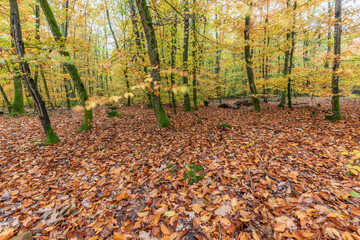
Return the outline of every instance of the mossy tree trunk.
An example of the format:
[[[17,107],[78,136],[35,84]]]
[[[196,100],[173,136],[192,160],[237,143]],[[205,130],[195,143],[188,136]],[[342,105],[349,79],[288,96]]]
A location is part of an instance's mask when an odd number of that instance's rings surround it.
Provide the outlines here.
[[[245,46],[245,57],[246,67],[248,79],[249,86],[252,96],[252,98],[254,106],[254,111],[260,112],[258,111],[262,110],[260,108],[260,104],[259,99],[257,95],[257,91],[253,72],[252,57],[250,42],[251,19],[252,9],[252,1],[250,1],[249,6],[250,6],[250,10],[246,13],[245,20],[245,28],[244,32]]]
[[[183,51],[183,84],[187,87],[186,91],[184,95],[184,110],[187,111],[191,111],[191,105],[189,92],[188,87],[189,72],[188,69],[188,62],[189,42],[189,35],[190,19],[189,8],[189,4],[188,0],[184,0],[184,30]]]
[[[154,27],[153,26],[152,19],[146,0],[136,0],[137,5],[139,13],[144,30],[146,36],[148,49],[148,53],[151,64],[151,72],[152,80],[150,85],[151,87],[151,91],[154,111],[157,119],[158,127],[164,127],[169,126],[171,123],[167,115],[162,106],[160,95],[160,90],[159,88],[161,84],[160,71],[160,63],[157,43],[155,35]]]
[[[11,106],[11,114],[15,115],[18,114],[25,114],[26,112],[25,108],[24,107],[24,100],[22,83],[22,79],[21,74],[18,68],[14,68],[14,75],[13,79],[14,87],[14,98],[13,102]]]
[[[333,115],[330,115],[326,116],[326,119],[331,120],[341,120],[342,118],[340,110],[340,99],[339,92],[340,94],[339,85],[339,69],[340,65],[341,43],[341,34],[342,32],[341,21],[342,15],[341,17],[342,7],[342,0],[335,0],[335,12],[334,35],[334,51],[335,57],[333,62],[332,75],[332,95],[333,93],[332,100],[332,111]]]
[[[23,60],[25,53],[24,43],[23,43],[20,23],[19,12],[17,0],[9,0],[10,6],[10,18],[11,34],[15,45],[15,49],[16,53],[20,59],[20,69],[24,77],[26,83],[28,87],[30,93],[36,105],[39,112],[39,116],[44,130],[46,135],[46,144],[52,144],[60,141],[55,132],[53,131],[47,110],[44,102],[42,98],[37,89],[33,79],[31,76],[30,68],[27,62]]]
[[[68,72],[71,77],[79,95],[81,105],[85,108],[84,111],[84,116],[82,125],[80,129],[81,131],[88,130],[92,128],[93,118],[92,109],[86,109],[86,103],[89,99],[88,94],[84,85],[81,79],[77,69],[74,63],[71,59],[70,55],[65,49],[65,43],[57,23],[50,6],[47,0],[39,0],[40,4],[48,23],[55,40],[60,47],[60,54],[68,60],[63,63]]]

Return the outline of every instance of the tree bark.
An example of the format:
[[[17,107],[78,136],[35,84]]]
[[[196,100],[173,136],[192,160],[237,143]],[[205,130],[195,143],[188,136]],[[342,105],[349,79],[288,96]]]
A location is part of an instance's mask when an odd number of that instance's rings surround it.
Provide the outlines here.
[[[160,95],[160,90],[159,88],[161,84],[160,71],[160,63],[157,43],[151,15],[149,9],[147,5],[146,0],[136,0],[137,5],[142,24],[144,29],[147,41],[148,53],[151,65],[151,72],[152,80],[150,84],[153,106],[157,121],[159,127],[165,127],[170,125],[171,123],[167,115],[162,106]]]
[[[192,32],[193,38],[192,47],[193,67],[193,71],[192,73],[193,77],[192,81],[193,89],[193,98],[194,110],[196,111],[198,110],[197,99],[197,70],[198,66],[197,53],[197,40],[196,21],[196,0],[193,0],[193,5],[192,24]]]
[[[11,104],[8,98],[7,97],[7,96],[2,86],[0,84],[0,91],[4,99],[6,105],[8,109],[9,114],[11,111]]]
[[[340,65],[341,45],[341,38],[342,28],[341,24],[342,18],[342,0],[335,0],[335,12],[334,35],[334,51],[335,57],[333,62],[332,75],[332,95],[333,93],[332,100],[332,111],[333,115],[330,115],[326,116],[326,119],[331,120],[341,120],[342,118],[340,110],[340,99],[339,92],[340,94],[339,85],[339,69]]]
[[[183,84],[187,87],[186,91],[184,95],[184,110],[187,111],[191,111],[191,105],[189,92],[188,85],[188,77],[189,73],[188,68],[188,61],[189,41],[189,37],[190,19],[189,8],[189,4],[188,0],[184,0],[184,30],[183,51]]]
[[[245,46],[245,58],[247,74],[248,78],[249,86],[252,96],[252,98],[254,106],[254,111],[260,112],[258,111],[262,110],[260,108],[260,104],[259,99],[257,95],[257,91],[253,72],[252,57],[251,49],[250,44],[250,32],[251,24],[252,4],[252,0],[249,4],[250,8],[249,12],[246,13],[245,20],[245,28],[244,32]]]
[[[174,113],[175,115],[176,113],[176,103],[175,94],[172,88],[174,88],[173,87],[175,83],[175,76],[174,72],[175,68],[175,60],[177,49],[176,45],[177,39],[176,40],[177,30],[177,15],[175,15],[174,24],[172,25],[171,34],[172,37],[171,42],[171,50],[170,59],[171,71],[170,75],[171,89],[172,105]]]
[[[16,0],[9,0],[10,6],[10,19],[11,33],[15,46],[15,51],[19,58],[21,58],[19,65],[20,65],[20,69],[23,75],[31,95],[36,105],[39,112],[39,116],[42,124],[42,126],[46,135],[46,144],[52,144],[60,141],[56,134],[52,129],[48,113],[45,104],[40,95],[37,89],[33,79],[31,76],[30,68],[27,62],[23,59],[25,55],[25,51],[24,44],[22,40],[22,36],[20,22],[18,5]]]
[[[86,103],[89,98],[85,87],[81,79],[77,69],[75,65],[71,60],[70,55],[65,49],[65,44],[63,40],[62,35],[49,4],[47,0],[39,0],[40,4],[48,23],[55,40],[59,44],[60,48],[60,54],[68,59],[63,63],[69,73],[77,90],[79,94],[81,104],[84,108],[84,116],[82,125],[80,129],[82,131],[91,129],[92,127],[93,118],[92,109],[86,109]]]

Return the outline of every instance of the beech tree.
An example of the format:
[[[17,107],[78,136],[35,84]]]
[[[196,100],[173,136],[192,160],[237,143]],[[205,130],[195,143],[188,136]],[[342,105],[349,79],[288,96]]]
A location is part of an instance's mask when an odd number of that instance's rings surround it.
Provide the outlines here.
[[[341,120],[342,118],[340,110],[340,102],[339,77],[340,58],[341,52],[341,37],[342,29],[341,25],[342,17],[342,0],[335,0],[335,11],[334,34],[334,54],[335,54],[333,63],[332,74],[332,94],[333,94],[331,102],[332,104],[332,111],[333,115],[330,115],[326,116],[326,119],[333,120]]]
[[[163,108],[161,101],[160,94],[160,85],[161,81],[160,72],[160,62],[157,43],[154,29],[152,21],[152,17],[149,10],[146,0],[136,0],[136,2],[141,20],[144,29],[147,42],[148,52],[149,57],[151,64],[151,74],[152,78],[150,84],[153,106],[157,121],[159,127],[168,127],[171,123],[166,113]]]
[[[89,98],[85,87],[82,81],[77,69],[75,65],[71,59],[69,52],[65,50],[65,43],[57,23],[50,6],[47,0],[39,0],[40,4],[48,23],[55,40],[61,49],[60,50],[61,55],[66,58],[64,65],[69,73],[78,92],[80,97],[80,101],[84,109],[84,115],[83,122],[80,129],[81,131],[88,130],[92,128],[93,116],[92,109],[86,107],[86,102]]]
[[[46,135],[46,144],[52,144],[60,141],[55,132],[53,131],[47,110],[44,102],[36,87],[35,83],[31,75],[29,64],[24,60],[25,54],[24,42],[23,42],[21,29],[20,22],[19,11],[18,7],[17,0],[9,0],[10,6],[10,19],[11,35],[13,39],[16,53],[19,58],[19,64],[21,72],[22,73],[31,95],[37,107],[42,126]]]

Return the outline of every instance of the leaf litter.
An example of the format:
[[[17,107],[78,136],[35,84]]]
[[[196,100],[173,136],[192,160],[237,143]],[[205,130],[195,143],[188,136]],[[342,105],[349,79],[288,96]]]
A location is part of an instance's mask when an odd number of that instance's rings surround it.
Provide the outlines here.
[[[176,115],[170,114],[172,126],[164,129],[154,127],[153,112],[138,105],[118,108],[125,114],[133,113],[134,117],[123,117],[106,118],[106,108],[96,108],[95,113],[95,128],[78,134],[76,130],[81,122],[81,113],[61,110],[54,111],[53,125],[61,140],[59,144],[47,146],[41,145],[42,133],[37,117],[1,117],[0,168],[0,239],[7,239],[30,231],[34,239],[255,239],[360,239],[359,222],[360,218],[359,195],[360,191],[359,176],[352,173],[360,163],[358,155],[353,153],[360,150],[359,120],[360,108],[352,100],[342,101],[344,120],[336,123],[325,121],[317,106],[299,106],[293,110],[279,109],[270,104],[260,115],[245,108],[238,110],[217,108],[212,106],[200,109],[197,113],[201,120],[192,113],[180,112]],[[202,166],[204,175],[197,183],[190,184],[184,179],[190,163]],[[224,123],[235,127],[230,129],[217,127]]]

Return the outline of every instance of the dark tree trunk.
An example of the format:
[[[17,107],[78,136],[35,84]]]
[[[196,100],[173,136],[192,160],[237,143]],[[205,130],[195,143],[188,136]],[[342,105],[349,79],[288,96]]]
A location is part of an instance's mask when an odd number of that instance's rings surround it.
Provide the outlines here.
[[[144,56],[142,52],[143,52],[143,47],[141,42],[143,38],[140,33],[139,30],[136,19],[136,10],[134,4],[134,0],[130,0],[129,3],[130,3],[131,17],[132,24],[134,33],[136,38],[135,37],[135,41],[137,48],[137,54],[140,58],[143,65],[143,71],[146,76],[147,73],[147,69]],[[148,103],[148,108],[153,108],[153,106],[151,94],[149,89],[147,89],[146,92]]]
[[[9,114],[11,111],[11,104],[8,98],[7,97],[7,96],[4,90],[0,84],[0,91],[4,99],[6,105],[8,109]]]
[[[184,0],[184,30],[183,51],[183,84],[187,87],[188,87],[188,79],[189,75],[188,66],[188,62],[189,42],[189,31],[190,23],[189,4],[188,0]],[[189,91],[187,88],[184,97],[184,110],[187,111],[191,111],[191,105]]]
[[[84,108],[84,116],[82,125],[80,131],[92,129],[93,118],[92,109],[86,109],[86,103],[89,98],[85,87],[81,79],[77,69],[74,63],[70,59],[70,55],[65,49],[65,44],[61,33],[52,11],[49,4],[47,0],[39,0],[40,4],[48,23],[55,40],[59,44],[60,48],[60,54],[69,60],[64,63],[65,66],[72,79],[75,86],[79,94],[81,104]]]
[[[251,21],[252,2],[250,2],[250,9],[251,9],[247,14],[246,12],[245,21],[245,28],[244,32],[245,46],[245,58],[247,74],[248,78],[249,86],[252,96],[252,98],[254,106],[254,111],[260,112],[260,104],[259,99],[257,95],[257,91],[253,72],[252,60],[252,56],[250,44],[250,30],[251,26],[250,19]]]
[[[152,80],[150,85],[151,87],[151,91],[153,106],[157,120],[158,126],[163,127],[169,126],[171,123],[167,115],[162,106],[160,95],[160,89],[157,88],[161,85],[160,70],[160,63],[157,43],[151,15],[149,9],[147,5],[146,0],[136,0],[137,5],[142,24],[143,25],[147,41],[148,53],[151,65],[151,72]]]
[[[52,144],[60,141],[56,134],[52,129],[48,113],[45,104],[40,95],[37,89],[31,74],[29,66],[27,62],[23,60],[25,53],[24,42],[23,44],[19,15],[19,11],[18,7],[17,0],[9,0],[10,6],[10,19],[11,33],[15,46],[15,51],[19,58],[21,58],[20,63],[20,69],[23,75],[31,95],[36,105],[39,112],[39,116],[44,130],[46,135],[46,144]]]
[[[331,120],[341,120],[342,118],[340,110],[340,99],[339,92],[340,94],[339,85],[339,72],[338,72],[340,65],[341,43],[341,38],[342,28],[341,24],[342,18],[341,14],[342,12],[342,0],[335,0],[335,12],[334,35],[334,51],[335,57],[333,62],[332,75],[332,111],[333,115],[326,116],[326,119]]]

